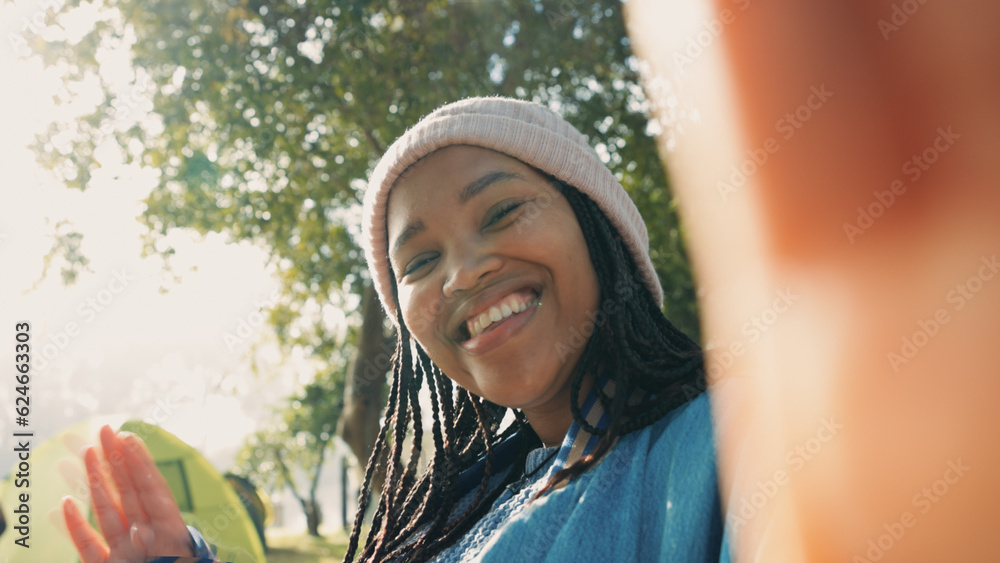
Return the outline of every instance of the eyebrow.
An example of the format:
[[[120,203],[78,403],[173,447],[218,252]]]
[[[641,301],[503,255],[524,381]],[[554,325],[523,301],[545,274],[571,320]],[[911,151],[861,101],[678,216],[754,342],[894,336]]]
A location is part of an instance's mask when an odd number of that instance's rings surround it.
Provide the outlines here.
[[[392,255],[398,254],[400,248],[415,236],[426,229],[425,224],[419,220],[407,226],[395,241],[392,246]]]
[[[487,188],[496,183],[512,179],[523,179],[523,177],[517,173],[500,170],[494,170],[484,175],[465,186],[459,194],[459,203],[464,204]],[[426,226],[420,219],[406,227],[391,246],[392,250],[391,255],[397,254],[402,247],[414,237],[425,230]]]
[[[521,175],[508,171],[496,170],[488,173],[467,185],[459,194],[459,202],[463,204],[480,193],[488,187],[498,182],[513,179],[523,179]]]

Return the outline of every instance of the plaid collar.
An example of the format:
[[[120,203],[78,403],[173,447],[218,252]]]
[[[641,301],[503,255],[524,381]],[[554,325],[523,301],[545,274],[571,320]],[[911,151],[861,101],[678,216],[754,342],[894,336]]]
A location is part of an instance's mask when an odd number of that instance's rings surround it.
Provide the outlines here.
[[[593,451],[601,438],[585,430],[575,418],[560,446],[554,462],[545,474],[550,476],[559,470],[572,464]],[[596,385],[592,387],[580,409],[582,417],[590,426],[600,429],[607,428],[610,424],[610,416],[599,397],[598,386],[602,390],[605,397],[609,399],[615,395],[615,382],[606,376],[602,376]],[[518,432],[494,448],[495,467],[507,467],[514,461],[525,437],[522,432]],[[485,468],[485,458],[481,458],[474,464],[460,473],[456,492],[460,498],[480,486]],[[632,391],[626,404],[631,405],[639,403],[643,396],[639,391]],[[555,488],[560,488],[566,484],[565,480],[557,484]]]
[[[554,466],[555,471],[570,465],[594,450],[600,438],[584,429],[578,420],[574,419],[569,430],[562,441]],[[599,399],[597,386],[593,386],[580,409],[583,419],[590,425],[599,429],[606,429],[610,423],[610,414],[605,409],[603,404]],[[614,390],[614,382],[606,379],[601,386],[608,397],[612,397]]]
[[[568,467],[580,459],[594,451],[601,437],[588,432],[575,418],[562,442],[553,465],[549,472],[550,476],[561,469]],[[607,399],[614,398],[616,387],[615,382],[605,375],[598,379],[597,385],[592,387],[580,410],[583,419],[592,427],[602,430],[609,427],[611,420],[611,414],[605,409],[604,404],[600,398],[599,388]],[[627,400],[627,405],[635,405],[642,401],[643,395],[639,390],[632,390]],[[556,484],[554,488],[560,488],[566,484],[565,480]]]

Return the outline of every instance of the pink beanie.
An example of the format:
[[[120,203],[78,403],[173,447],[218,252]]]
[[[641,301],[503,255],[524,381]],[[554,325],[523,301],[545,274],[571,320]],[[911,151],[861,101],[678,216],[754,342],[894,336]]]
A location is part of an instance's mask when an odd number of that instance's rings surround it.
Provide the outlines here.
[[[398,178],[409,166],[437,149],[452,145],[473,145],[503,153],[549,174],[580,190],[595,202],[618,230],[638,267],[640,276],[658,303],[662,304],[663,293],[648,252],[648,234],[638,210],[622,186],[589,145],[584,135],[556,113],[536,103],[500,97],[466,99],[443,106],[423,118],[390,146],[373,171],[365,194],[362,223],[364,248],[370,273],[385,310],[394,323],[396,304],[393,299],[388,258],[386,213],[390,190]]]

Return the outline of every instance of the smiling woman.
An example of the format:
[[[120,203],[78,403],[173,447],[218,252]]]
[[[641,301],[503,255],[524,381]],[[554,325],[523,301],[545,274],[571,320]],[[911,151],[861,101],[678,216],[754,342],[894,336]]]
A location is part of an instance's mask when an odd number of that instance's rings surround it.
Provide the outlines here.
[[[387,313],[397,326],[399,340],[383,436],[372,457],[345,561],[397,561],[728,560],[716,485],[715,461],[702,355],[698,346],[670,323],[660,311],[663,293],[649,257],[646,229],[634,204],[579,131],[552,111],[536,104],[501,98],[475,98],[449,104],[428,115],[393,144],[373,172],[365,200],[364,231],[369,268]],[[387,477],[365,546],[358,552],[362,517],[367,509],[374,465],[387,458]],[[428,468],[418,475],[423,427],[418,392],[426,385],[431,398],[434,448]],[[413,436],[407,460],[402,440],[385,440],[387,433]]]
[[[702,351],[661,313],[663,292],[649,257],[647,231],[635,205],[580,132],[555,113],[539,105],[505,98],[473,98],[444,106],[421,120],[388,149],[369,180],[363,219],[365,251],[374,284],[398,336],[384,425],[368,465],[345,561],[729,561],[717,485],[716,465]],[[124,492],[120,506],[98,490],[94,502],[112,552],[213,557],[197,530],[185,531],[160,481],[144,473],[132,478],[122,463],[112,463],[115,481]],[[109,548],[69,505],[63,508],[84,562],[104,562]],[[359,546],[376,466],[386,464],[385,480],[364,546]],[[433,450],[423,457],[425,419],[420,396],[429,394]],[[105,456],[125,441],[107,430]],[[100,473],[96,454],[91,454],[94,475]]]

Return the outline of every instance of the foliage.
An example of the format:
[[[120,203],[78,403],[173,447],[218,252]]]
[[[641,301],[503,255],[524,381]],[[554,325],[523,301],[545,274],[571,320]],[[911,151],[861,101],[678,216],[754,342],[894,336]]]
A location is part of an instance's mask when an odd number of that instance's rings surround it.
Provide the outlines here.
[[[81,252],[80,247],[83,237],[79,231],[71,230],[73,225],[67,220],[61,220],[55,226],[55,230],[52,236],[54,240],[53,245],[43,258],[43,269],[41,277],[35,282],[33,289],[37,288],[45,278],[50,268],[58,261],[61,265],[60,273],[64,285],[72,285],[83,271],[90,271],[88,258]]]
[[[94,113],[76,124],[69,154],[54,150],[53,138],[62,131],[57,124],[37,145],[41,160],[52,167],[75,167],[68,184],[84,190],[95,165],[93,150],[110,132],[128,152],[129,158],[163,172],[141,219],[152,229],[148,247],[174,227],[224,233],[234,240],[250,240],[269,247],[285,284],[286,302],[272,319],[285,341],[313,346],[320,355],[329,336],[319,322],[302,339],[292,339],[286,329],[311,300],[322,304],[346,295],[360,296],[365,274],[363,260],[351,233],[366,174],[386,146],[421,116],[445,102],[467,96],[498,94],[534,99],[556,108],[590,137],[634,198],[650,225],[652,258],[668,292],[667,312],[687,332],[698,332],[690,276],[663,170],[646,127],[646,108],[617,2],[414,1],[345,1],[282,2],[199,0],[107,0],[122,16],[100,22],[78,45],[52,42],[45,51],[48,62],[68,61],[70,82],[98,70],[97,47],[136,37],[130,48],[137,68],[136,89],[151,83],[156,125],[122,122],[136,105],[137,91],[122,93],[102,78],[106,99]]]
[[[336,424],[343,404],[329,401],[330,397],[343,397],[344,378],[341,372],[319,377],[290,399],[271,424],[249,437],[237,457],[237,472],[263,487],[273,491],[287,486],[299,502],[306,516],[310,533],[317,534],[322,518],[316,496],[320,475],[335,433]]]

